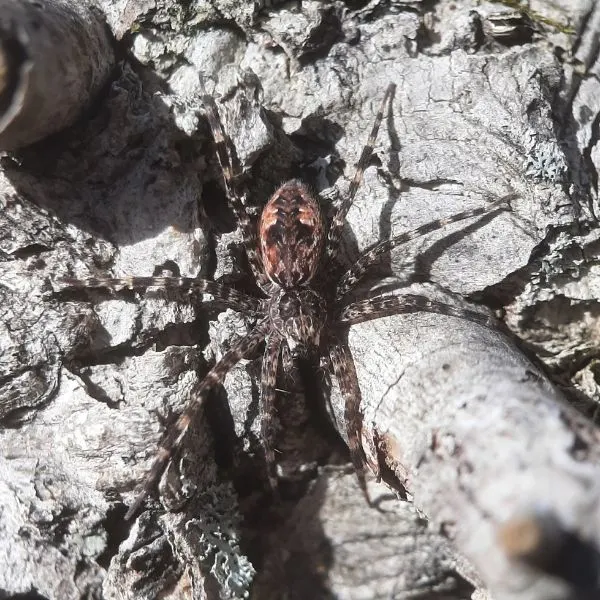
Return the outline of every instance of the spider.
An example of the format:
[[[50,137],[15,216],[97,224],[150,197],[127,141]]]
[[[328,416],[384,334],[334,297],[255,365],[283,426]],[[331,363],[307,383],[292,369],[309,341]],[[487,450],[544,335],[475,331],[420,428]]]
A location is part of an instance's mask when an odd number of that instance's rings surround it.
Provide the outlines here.
[[[205,279],[182,277],[63,278],[60,282],[70,287],[141,290],[151,287],[211,294],[218,304],[254,318],[256,323],[249,333],[236,341],[198,384],[182,413],[167,432],[143,486],[125,516],[128,520],[137,512],[147,495],[153,490],[172,456],[180,446],[188,428],[211,389],[223,382],[227,374],[243,357],[252,353],[264,343],[260,388],[261,435],[269,482],[273,490],[277,488],[275,452],[271,444],[277,373],[280,360],[285,370],[296,358],[310,353],[325,357],[337,381],[345,403],[344,415],[350,456],[364,492],[366,467],[379,477],[379,466],[365,456],[361,443],[362,419],[360,390],[355,365],[343,333],[350,325],[390,315],[425,311],[458,317],[490,326],[492,319],[477,312],[433,300],[420,295],[381,293],[357,301],[347,299],[355,286],[379,260],[397,246],[456,222],[488,214],[506,208],[506,197],[484,206],[436,220],[378,243],[361,254],[353,265],[332,284],[331,277],[346,217],[361,183],[364,171],[371,156],[385,111],[394,96],[395,84],[388,85],[366,144],[363,148],[346,197],[342,199],[327,227],[316,195],[300,180],[287,181],[276,190],[263,208],[258,225],[252,222],[244,205],[244,194],[238,183],[241,167],[231,141],[224,131],[214,99],[207,95],[201,96],[205,112],[214,140],[216,154],[222,171],[226,195],[241,230],[249,265],[262,297],[255,297],[218,282]]]

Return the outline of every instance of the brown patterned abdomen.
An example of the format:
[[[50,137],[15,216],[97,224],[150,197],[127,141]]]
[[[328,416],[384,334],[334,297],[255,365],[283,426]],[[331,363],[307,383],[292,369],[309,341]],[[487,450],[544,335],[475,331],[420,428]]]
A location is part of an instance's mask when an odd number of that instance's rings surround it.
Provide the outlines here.
[[[262,212],[259,229],[262,258],[266,273],[271,280],[286,290],[310,282],[318,266],[324,235],[323,221],[318,203],[307,187],[301,181],[293,180],[282,185],[271,197]]]

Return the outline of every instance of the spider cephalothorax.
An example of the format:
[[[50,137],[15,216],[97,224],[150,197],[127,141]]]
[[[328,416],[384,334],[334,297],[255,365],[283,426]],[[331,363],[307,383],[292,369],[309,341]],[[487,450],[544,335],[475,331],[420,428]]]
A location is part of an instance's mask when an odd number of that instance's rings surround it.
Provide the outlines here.
[[[242,232],[249,265],[258,286],[267,298],[257,298],[212,280],[182,277],[142,277],[62,279],[68,286],[143,289],[149,287],[197,291],[212,294],[216,301],[255,320],[256,324],[247,335],[236,341],[197,385],[182,414],[168,431],[146,480],[143,491],[129,509],[128,518],[134,514],[148,492],[152,490],[168,462],[181,443],[187,429],[210,390],[224,381],[227,374],[239,360],[255,351],[264,343],[264,351],[260,387],[260,411],[262,439],[270,484],[276,487],[275,454],[270,441],[279,363],[290,366],[282,357],[292,358],[307,351],[315,351],[325,356],[345,401],[345,425],[350,455],[364,487],[363,470],[367,460],[361,446],[362,416],[360,408],[360,390],[352,356],[345,341],[345,331],[352,324],[395,314],[428,311],[489,324],[489,318],[479,313],[412,294],[378,294],[357,301],[350,297],[356,285],[379,260],[397,246],[453,223],[507,208],[506,198],[431,222],[410,231],[398,234],[365,251],[342,276],[333,281],[319,281],[318,287],[313,285],[315,277],[326,277],[334,271],[329,268],[337,253],[344,222],[372,153],[378,130],[388,102],[393,96],[395,85],[388,85],[366,145],[363,149],[348,193],[334,213],[329,228],[325,227],[317,198],[302,181],[292,180],[279,187],[266,204],[257,227],[249,218],[238,184],[240,169],[223,129],[214,100],[208,96],[203,98],[207,118],[211,128],[228,198]],[[369,463],[370,468],[378,475],[378,464]],[[326,300],[319,290],[327,290]]]
[[[308,287],[300,288],[280,289],[275,292],[269,304],[269,315],[272,321],[273,328],[278,332],[285,341],[293,354],[301,354],[313,347],[319,347],[321,333],[325,325],[327,316],[327,307],[325,299],[316,291]]]

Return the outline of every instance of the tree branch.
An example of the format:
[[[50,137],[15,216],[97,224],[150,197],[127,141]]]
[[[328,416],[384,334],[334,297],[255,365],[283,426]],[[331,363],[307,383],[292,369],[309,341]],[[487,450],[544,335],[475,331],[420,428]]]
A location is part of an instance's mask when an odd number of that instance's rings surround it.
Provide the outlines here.
[[[22,2],[18,0],[0,0],[0,150],[13,150],[40,140],[72,124],[92,102],[99,90],[106,82],[115,62],[111,36],[101,12],[90,3],[65,0],[43,0],[39,2]]]

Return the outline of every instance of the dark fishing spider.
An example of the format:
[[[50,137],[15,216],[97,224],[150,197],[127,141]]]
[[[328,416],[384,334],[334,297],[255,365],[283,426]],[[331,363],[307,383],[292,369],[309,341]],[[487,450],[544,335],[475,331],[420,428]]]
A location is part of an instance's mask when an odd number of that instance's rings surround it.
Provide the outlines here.
[[[379,243],[361,254],[352,267],[339,278],[335,287],[331,283],[331,265],[338,251],[343,226],[371,155],[387,103],[393,96],[395,85],[389,84],[366,145],[363,149],[346,198],[340,203],[327,230],[316,196],[299,180],[288,181],[277,189],[263,209],[257,231],[246,210],[238,181],[241,169],[230,141],[224,132],[213,97],[204,96],[203,101],[223,175],[226,193],[242,232],[249,265],[264,298],[256,298],[215,281],[182,277],[142,277],[62,279],[67,286],[83,288],[134,289],[153,287],[165,289],[190,290],[211,294],[219,304],[257,319],[257,323],[247,335],[235,342],[199,383],[183,412],[168,432],[149,472],[143,488],[127,513],[128,519],[137,511],[146,495],[153,489],[171,457],[180,445],[188,427],[211,389],[223,382],[226,375],[240,359],[254,351],[266,340],[262,366],[260,400],[261,433],[270,485],[276,488],[275,453],[270,444],[278,365],[283,354],[283,366],[289,365],[289,360],[311,351],[327,356],[345,402],[345,421],[350,454],[364,491],[364,470],[367,460],[361,444],[362,414],[360,408],[361,396],[353,358],[342,334],[350,325],[390,315],[425,311],[463,318],[489,325],[488,316],[413,294],[398,295],[378,294],[359,301],[346,301],[347,296],[372,266],[395,247],[452,223],[487,214],[506,207],[505,199],[434,221]],[[370,469],[378,476],[378,465],[368,462]]]

